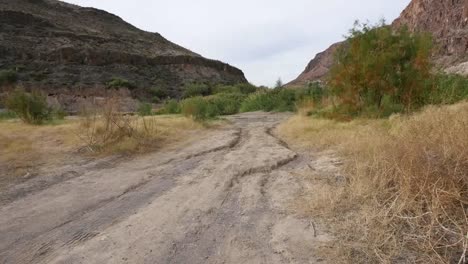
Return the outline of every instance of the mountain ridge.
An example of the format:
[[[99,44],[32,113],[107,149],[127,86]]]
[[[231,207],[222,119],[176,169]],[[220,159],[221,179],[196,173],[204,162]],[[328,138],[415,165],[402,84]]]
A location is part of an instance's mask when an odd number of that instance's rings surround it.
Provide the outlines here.
[[[151,97],[150,89],[155,86],[164,89],[170,97],[181,97],[185,83],[204,82],[230,84],[243,83],[247,81],[242,71],[226,63],[219,61],[205,58],[198,54],[166,39],[161,34],[144,31],[126,22],[121,18],[106,11],[53,0],[5,0],[0,2],[0,69],[21,69],[18,73],[19,84],[27,89],[40,89],[53,96],[62,97],[83,97],[104,96],[108,93],[106,84],[115,77],[134,82],[135,87],[129,92],[131,96],[146,100]]]
[[[468,0],[412,0],[407,7],[403,10],[398,18],[392,23],[392,27],[399,27],[405,25],[412,31],[427,31],[433,34],[437,49],[434,55],[434,63],[440,68],[453,73],[468,74],[468,67],[465,62],[468,62]],[[289,86],[302,85],[315,81],[323,80],[326,76],[333,63],[333,52],[344,42],[339,42],[333,44],[310,61],[304,71],[295,79],[288,83]]]

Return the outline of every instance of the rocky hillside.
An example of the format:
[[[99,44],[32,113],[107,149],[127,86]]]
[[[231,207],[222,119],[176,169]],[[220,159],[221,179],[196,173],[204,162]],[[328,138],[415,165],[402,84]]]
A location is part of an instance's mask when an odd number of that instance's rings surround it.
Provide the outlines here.
[[[424,31],[432,33],[437,47],[434,59],[436,65],[451,72],[468,74],[468,0],[413,0],[402,13],[399,18],[394,21],[392,26],[399,27],[406,24],[410,30],[417,31]],[[295,80],[288,85],[303,85],[310,81],[314,81],[322,79],[328,72],[333,62],[333,53],[341,43],[334,44],[325,51],[317,55],[309,64],[301,75]]]
[[[166,90],[168,95],[175,97],[179,96],[184,83],[199,81],[219,83],[232,83],[247,82],[242,71],[222,62],[207,59],[189,50],[172,43],[157,33],[145,32],[127,23],[120,18],[104,11],[91,8],[85,8],[53,0],[0,0],[0,69],[13,69],[17,71],[19,83],[26,87],[42,88],[52,95],[59,94],[67,94],[74,97],[101,96],[106,93],[106,84],[115,77],[133,82],[131,94],[138,97],[150,97],[150,88],[155,87]]]
[[[311,60],[304,71],[294,80],[287,84],[289,86],[298,86],[306,84],[309,82],[314,81],[321,80],[328,72],[333,63],[333,55],[336,50],[344,43],[340,42],[332,45],[326,50],[322,52],[317,54],[314,59]]]

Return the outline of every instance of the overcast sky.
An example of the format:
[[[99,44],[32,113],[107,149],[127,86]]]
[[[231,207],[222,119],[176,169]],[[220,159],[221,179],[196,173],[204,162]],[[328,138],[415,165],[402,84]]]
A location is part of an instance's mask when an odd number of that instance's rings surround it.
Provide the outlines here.
[[[223,61],[243,70],[248,80],[257,85],[272,85],[280,77],[285,83],[297,77],[316,53],[322,51],[332,44],[343,39],[355,20],[376,22],[383,18],[389,22],[393,21],[408,4],[411,0],[241,0],[233,1],[211,0],[66,0],[66,2],[102,9],[117,15],[141,29],[162,34],[167,39],[206,57]]]

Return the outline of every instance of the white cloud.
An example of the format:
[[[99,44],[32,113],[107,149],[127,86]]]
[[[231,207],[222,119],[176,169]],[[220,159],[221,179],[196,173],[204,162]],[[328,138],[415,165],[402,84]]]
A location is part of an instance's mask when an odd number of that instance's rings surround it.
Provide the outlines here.
[[[279,76],[286,82],[298,76],[312,57],[318,52],[322,51],[335,42],[340,41],[356,19],[374,22],[384,18],[391,23],[411,0],[329,0],[325,1],[313,0],[243,0],[231,1],[209,0],[174,0],[168,1],[132,0],[67,0],[66,2],[103,9],[119,16],[128,22],[144,30],[160,33],[169,40],[194,51],[206,57],[223,61],[242,69],[251,82],[258,85],[272,85]]]

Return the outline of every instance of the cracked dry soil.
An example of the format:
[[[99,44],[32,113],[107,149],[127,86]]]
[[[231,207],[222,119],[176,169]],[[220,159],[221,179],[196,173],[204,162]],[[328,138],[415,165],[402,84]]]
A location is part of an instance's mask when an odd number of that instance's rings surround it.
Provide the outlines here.
[[[290,206],[294,199],[304,191],[304,179],[296,173],[310,169],[309,158],[295,152],[274,135],[273,129],[290,115],[284,114],[250,113],[229,117],[231,124],[225,128],[211,132],[191,144],[168,151],[160,151],[130,160],[118,162],[100,168],[90,167],[71,177],[60,177],[54,180],[43,179],[51,184],[40,184],[33,181],[8,192],[14,198],[0,202],[0,263],[320,263],[327,262],[316,255],[323,243],[330,241],[330,236],[306,218],[294,213]],[[22,193],[24,189],[35,191]]]

